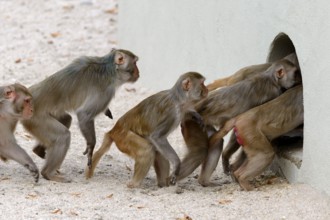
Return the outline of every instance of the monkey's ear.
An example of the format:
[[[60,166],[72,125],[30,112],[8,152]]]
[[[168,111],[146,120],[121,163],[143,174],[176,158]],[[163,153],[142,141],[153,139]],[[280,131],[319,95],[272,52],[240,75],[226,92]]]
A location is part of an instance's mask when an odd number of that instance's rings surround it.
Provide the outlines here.
[[[124,64],[124,56],[121,52],[117,52],[115,55],[115,62],[117,65],[121,65]]]
[[[183,90],[188,91],[189,91],[192,85],[190,84],[192,84],[190,79],[188,78],[184,79],[182,82],[182,86]]]
[[[6,99],[13,98],[15,95],[15,90],[14,89],[10,87],[6,87],[4,90],[4,94]]]
[[[280,79],[281,78],[285,75],[285,71],[283,67],[282,67],[278,69],[277,69],[276,73],[276,77]]]

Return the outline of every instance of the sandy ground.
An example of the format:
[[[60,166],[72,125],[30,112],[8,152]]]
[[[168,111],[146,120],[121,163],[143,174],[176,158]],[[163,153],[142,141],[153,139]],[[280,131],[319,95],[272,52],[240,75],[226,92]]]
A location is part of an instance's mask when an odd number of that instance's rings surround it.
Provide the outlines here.
[[[196,178],[199,170],[176,186],[161,188],[156,187],[154,170],[150,171],[141,188],[135,189],[127,189],[126,184],[132,175],[133,161],[113,147],[101,161],[93,179],[86,181],[83,174],[87,158],[81,154],[85,148],[85,142],[78,129],[76,118],[73,119],[71,147],[60,171],[72,179],[72,183],[60,183],[48,181],[41,178],[38,184],[33,184],[33,179],[25,168],[12,161],[8,163],[0,162],[0,207],[1,219],[154,219],[330,219],[330,199],[307,185],[299,184],[289,184],[284,180],[268,172],[256,182],[261,186],[253,192],[242,192],[238,185],[222,173],[220,164],[212,178],[218,186],[204,188],[198,185]],[[102,56],[117,44],[117,16],[116,1],[106,0],[0,0],[0,81],[2,85],[17,82],[30,86],[63,67],[76,57],[83,55]],[[116,120],[131,107],[153,92],[136,84],[122,86],[110,106],[115,119],[111,120],[102,115],[98,116],[96,121],[97,147],[106,131],[112,128]],[[43,166],[43,160],[35,156],[31,150],[36,141],[19,125],[15,133],[19,144],[28,152],[39,167]],[[185,154],[185,149],[178,129],[170,137],[170,141],[181,157]]]

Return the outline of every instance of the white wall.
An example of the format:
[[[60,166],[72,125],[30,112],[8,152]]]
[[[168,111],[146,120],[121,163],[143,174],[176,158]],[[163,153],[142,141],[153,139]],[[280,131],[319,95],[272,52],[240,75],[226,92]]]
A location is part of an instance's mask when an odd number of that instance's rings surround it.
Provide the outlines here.
[[[120,47],[129,49],[141,57],[139,63],[141,75],[140,83],[152,88],[156,91],[166,89],[172,86],[180,74],[191,70],[200,72],[207,77],[207,82],[233,73],[240,68],[248,65],[262,63],[266,61],[271,43],[280,32],[286,33],[294,44],[300,63],[303,75],[305,115],[303,164],[298,179],[330,194],[330,127],[330,119],[329,115],[330,103],[330,54],[330,1],[326,0],[309,1],[305,0],[256,0],[252,1],[240,0],[227,1],[223,0],[210,0],[206,1],[198,0],[169,0],[165,1],[157,0],[120,0],[119,5],[119,41]]]

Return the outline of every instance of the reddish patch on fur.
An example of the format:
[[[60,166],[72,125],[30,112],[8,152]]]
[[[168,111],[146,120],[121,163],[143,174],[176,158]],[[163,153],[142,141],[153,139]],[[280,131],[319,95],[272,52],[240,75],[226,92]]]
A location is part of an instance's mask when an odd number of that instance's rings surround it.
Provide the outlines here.
[[[233,128],[235,129],[233,129],[236,136],[236,137],[238,144],[241,144],[239,145],[244,146],[244,144],[243,140],[239,135],[236,127]]]

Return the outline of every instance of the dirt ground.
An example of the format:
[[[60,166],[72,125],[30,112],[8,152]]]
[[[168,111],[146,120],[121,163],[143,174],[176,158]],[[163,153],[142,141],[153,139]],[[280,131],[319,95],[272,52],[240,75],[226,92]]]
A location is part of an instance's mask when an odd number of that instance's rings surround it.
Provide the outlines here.
[[[71,146],[60,171],[72,179],[72,183],[60,183],[48,181],[41,178],[38,184],[34,184],[33,179],[25,168],[13,161],[6,163],[0,162],[0,219],[148,219],[330,219],[330,198],[307,185],[301,184],[289,184],[283,179],[268,172],[255,182],[260,186],[257,190],[250,192],[241,191],[238,185],[222,173],[221,164],[211,178],[218,186],[203,188],[197,182],[198,169],[188,178],[171,187],[163,188],[156,187],[154,170],[150,171],[141,188],[129,189],[126,184],[132,175],[133,161],[121,152],[113,145],[108,154],[101,161],[92,180],[85,180],[83,173],[87,160],[82,153],[85,148],[85,142],[77,126],[76,117],[71,128]],[[0,0],[0,79],[1,85],[17,82],[30,86],[62,68],[75,58],[82,55],[101,56],[109,52],[117,43],[117,0]],[[116,120],[130,108],[154,92],[143,87],[138,83],[126,85],[119,89],[110,107],[114,116],[114,121],[100,114],[96,120],[97,148],[105,132],[112,128]],[[35,156],[31,150],[36,141],[18,125],[16,135],[18,142],[31,156],[40,169],[43,165],[43,160]],[[185,150],[180,133],[177,129],[170,137],[170,141],[182,158]]]

